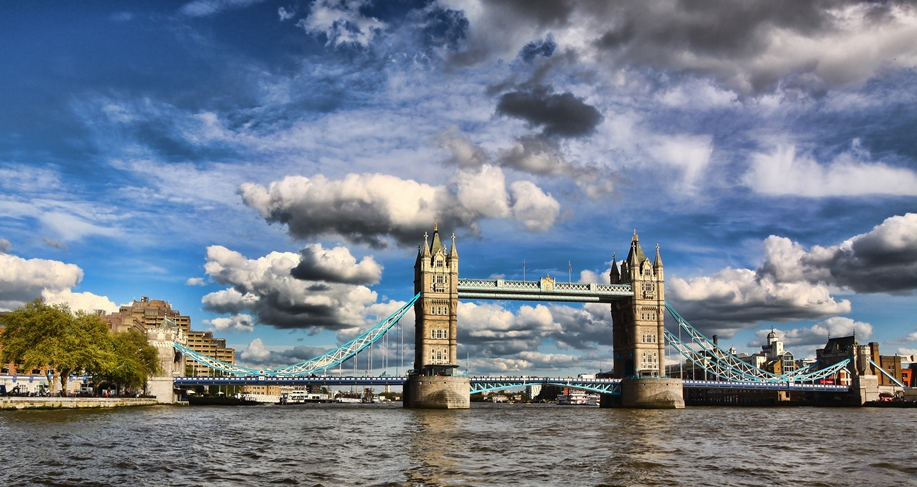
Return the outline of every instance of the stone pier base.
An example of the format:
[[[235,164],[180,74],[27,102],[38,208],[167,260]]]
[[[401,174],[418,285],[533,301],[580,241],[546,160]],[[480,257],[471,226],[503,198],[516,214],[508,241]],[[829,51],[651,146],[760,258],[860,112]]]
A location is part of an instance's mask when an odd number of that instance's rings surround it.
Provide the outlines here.
[[[644,378],[640,379],[624,379],[621,384],[622,396],[602,395],[601,407],[616,407],[646,409],[681,409],[685,407],[683,395],[683,383],[681,379],[658,378]]]
[[[470,381],[468,377],[452,376],[434,376],[410,375],[404,387],[403,405],[407,408],[450,409],[470,409]]]

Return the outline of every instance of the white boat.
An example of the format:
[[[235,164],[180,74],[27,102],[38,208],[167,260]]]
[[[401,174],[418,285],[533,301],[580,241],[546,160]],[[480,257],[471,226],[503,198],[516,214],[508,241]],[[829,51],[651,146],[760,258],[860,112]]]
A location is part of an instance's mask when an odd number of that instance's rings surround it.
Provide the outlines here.
[[[586,392],[578,390],[573,390],[566,394],[557,395],[556,402],[559,405],[574,405],[599,406],[600,397],[599,394],[587,394]]]
[[[351,397],[339,396],[334,400],[338,403],[363,403],[362,398],[356,397]]]
[[[303,404],[309,403],[330,402],[331,400],[328,394],[311,393],[300,390],[293,390],[295,391],[285,392],[281,394],[278,404],[284,405]]]

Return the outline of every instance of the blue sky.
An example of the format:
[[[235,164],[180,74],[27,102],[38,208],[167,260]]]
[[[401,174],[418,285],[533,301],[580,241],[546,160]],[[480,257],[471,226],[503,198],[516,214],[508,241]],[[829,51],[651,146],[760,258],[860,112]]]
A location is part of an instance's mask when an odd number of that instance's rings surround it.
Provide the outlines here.
[[[917,354],[914,289],[917,275],[917,11],[909,2],[561,2],[447,0],[426,2],[200,0],[191,2],[4,3],[0,8],[0,208],[0,309],[12,309],[36,297],[81,308],[112,310],[141,296],[164,299],[191,318],[194,329],[210,329],[236,347],[242,364],[273,366],[303,360],[351,338],[411,298],[415,251],[436,219],[446,238],[456,233],[462,277],[508,277],[541,277],[605,282],[613,253],[625,257],[634,228],[648,252],[659,243],[666,268],[667,298],[693,325],[742,351],[755,351],[773,327],[798,356],[810,356],[830,336],[850,335],[881,343],[883,353]],[[473,372],[551,374],[587,372],[610,367],[611,325],[607,306],[463,301],[459,316],[459,353]]]

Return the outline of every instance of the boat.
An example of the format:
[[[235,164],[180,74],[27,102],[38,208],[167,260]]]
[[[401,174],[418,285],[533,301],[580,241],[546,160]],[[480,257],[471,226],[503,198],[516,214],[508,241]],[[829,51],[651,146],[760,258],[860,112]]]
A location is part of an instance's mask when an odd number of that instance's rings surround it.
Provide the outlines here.
[[[261,403],[253,399],[243,396],[208,396],[188,395],[188,401],[189,405],[196,406],[248,406],[259,405]]]
[[[279,402],[276,404],[283,405],[291,405],[313,403],[319,403],[332,402],[332,400],[328,394],[316,393],[312,393],[300,390],[289,391],[281,394]]]
[[[557,396],[556,401],[557,405],[576,405],[595,406],[599,406],[600,397],[599,394],[587,394],[585,391],[573,390],[565,394],[561,394]]]

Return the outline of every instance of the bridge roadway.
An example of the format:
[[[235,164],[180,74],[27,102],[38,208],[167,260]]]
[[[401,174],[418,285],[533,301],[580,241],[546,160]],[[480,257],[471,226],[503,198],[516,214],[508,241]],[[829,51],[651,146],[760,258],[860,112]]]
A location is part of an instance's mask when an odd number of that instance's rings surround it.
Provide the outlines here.
[[[319,386],[403,386],[408,377],[403,376],[380,377],[364,376],[345,377],[323,376],[293,377],[248,376],[226,376],[222,377],[175,377],[174,382],[176,387],[207,386],[268,385],[291,386],[313,385]],[[535,385],[552,385],[582,389],[607,394],[620,394],[621,379],[604,379],[562,378],[526,376],[471,376],[470,380],[472,393]],[[849,387],[843,385],[811,384],[788,382],[780,383],[723,381],[683,380],[683,388],[715,389],[791,391],[829,392],[849,392]]]

